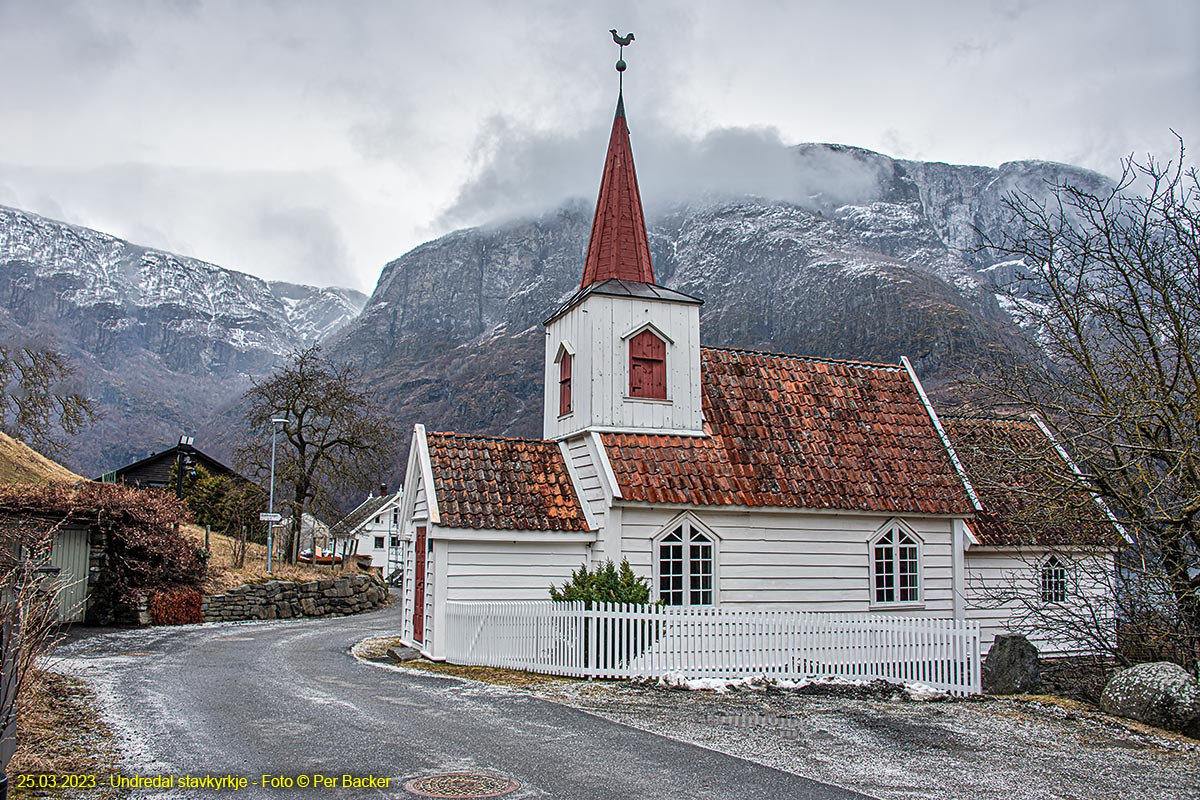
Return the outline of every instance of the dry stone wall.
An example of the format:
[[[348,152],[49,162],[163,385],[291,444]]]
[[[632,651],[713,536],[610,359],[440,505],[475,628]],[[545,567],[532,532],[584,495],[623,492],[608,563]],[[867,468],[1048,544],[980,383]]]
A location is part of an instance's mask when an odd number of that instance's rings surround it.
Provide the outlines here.
[[[265,583],[240,586],[225,593],[205,597],[202,606],[204,622],[343,616],[376,609],[388,602],[388,590],[376,580],[364,575],[353,575],[304,583],[273,580]]]

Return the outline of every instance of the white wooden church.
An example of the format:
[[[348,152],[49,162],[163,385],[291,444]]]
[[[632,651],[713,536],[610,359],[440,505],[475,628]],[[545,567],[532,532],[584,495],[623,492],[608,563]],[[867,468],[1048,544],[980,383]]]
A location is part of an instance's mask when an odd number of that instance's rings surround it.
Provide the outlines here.
[[[1008,623],[1011,607],[983,599],[1000,584],[1028,585],[1036,602],[1068,604],[1099,589],[1080,578],[1070,536],[1029,541],[1005,522],[1005,486],[977,490],[969,471],[987,466],[958,456],[948,428],[968,436],[982,430],[1048,441],[1034,423],[965,419],[943,426],[910,363],[874,364],[701,346],[699,299],[656,284],[622,99],[618,101],[579,291],[546,320],[544,438],[527,440],[414,430],[400,510],[403,569],[403,639],[433,659],[444,657],[447,602],[477,600],[547,600],[550,584],[561,585],[579,565],[626,560],[650,583],[653,599],[669,605],[792,609],[981,620],[985,647]],[[1071,649],[1043,637],[1043,650]]]

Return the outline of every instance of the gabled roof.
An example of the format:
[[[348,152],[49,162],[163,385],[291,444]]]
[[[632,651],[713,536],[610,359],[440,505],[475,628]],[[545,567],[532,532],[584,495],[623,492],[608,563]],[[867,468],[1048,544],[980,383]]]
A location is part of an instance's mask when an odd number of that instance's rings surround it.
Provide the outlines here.
[[[390,504],[398,503],[400,496],[400,492],[390,495],[370,496],[356,508],[336,523],[330,529],[330,534],[337,538],[344,538],[352,536],[370,519],[383,511]]]
[[[165,481],[171,467],[175,462],[181,450],[213,475],[227,475],[234,479],[246,482],[251,482],[232,468],[203,452],[193,446],[176,444],[172,447],[106,473],[93,479],[98,482],[126,482],[126,478],[131,474],[136,475],[140,479],[144,476],[156,480]]]
[[[974,509],[911,377],[903,366],[817,359],[720,348],[702,348],[702,399],[707,437],[629,433],[601,434],[622,499],[642,502],[851,510],[875,512],[969,515]]]
[[[651,284],[655,282],[643,210],[639,192],[622,97],[619,96],[608,148],[581,284],[581,289],[598,282],[614,278]]]
[[[982,510],[969,524],[980,544],[994,546],[1040,545],[1046,546],[1117,544],[1119,534],[1116,527],[1090,494],[1069,479],[1070,469],[1045,433],[1031,420],[984,418],[942,417],[942,424],[980,500]]]
[[[433,485],[440,512],[440,524],[445,527],[502,530],[542,531],[588,531],[587,520],[558,444],[554,441],[517,439],[430,432],[426,435]]]

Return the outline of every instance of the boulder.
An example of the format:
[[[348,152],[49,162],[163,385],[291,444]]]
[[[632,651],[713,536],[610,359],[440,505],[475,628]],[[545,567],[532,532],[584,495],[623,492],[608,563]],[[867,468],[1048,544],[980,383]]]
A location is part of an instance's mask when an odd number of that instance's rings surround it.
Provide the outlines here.
[[[1185,734],[1200,739],[1200,682],[1180,666],[1169,662],[1154,662],[1136,665],[1120,672],[1108,683],[1101,697],[1101,707],[1105,712]]]
[[[1037,692],[1041,685],[1039,654],[1037,649],[1024,635],[1002,634],[996,637],[983,663],[981,673],[983,692],[991,694],[1023,694]]]

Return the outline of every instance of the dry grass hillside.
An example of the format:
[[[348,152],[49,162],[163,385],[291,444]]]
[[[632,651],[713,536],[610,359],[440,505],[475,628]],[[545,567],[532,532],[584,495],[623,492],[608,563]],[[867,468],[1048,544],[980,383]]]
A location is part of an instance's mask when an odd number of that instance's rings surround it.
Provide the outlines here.
[[[314,566],[303,564],[290,565],[276,561],[271,576],[265,572],[266,547],[261,543],[247,542],[244,566],[236,567],[236,539],[232,537],[213,532],[209,536],[209,548],[211,552],[204,588],[206,594],[217,594],[246,583],[261,583],[272,579],[301,582],[336,577],[342,573],[343,567]],[[205,539],[203,526],[187,525],[183,529],[185,534],[202,547]],[[346,572],[356,572],[357,568],[352,563],[345,566]]]
[[[0,432],[0,482],[27,483],[45,484],[56,481],[76,482],[84,479],[61,465],[38,453],[23,443]]]

